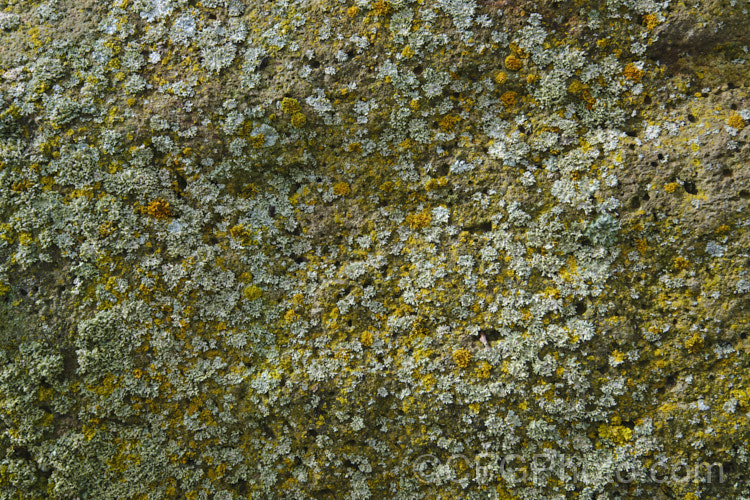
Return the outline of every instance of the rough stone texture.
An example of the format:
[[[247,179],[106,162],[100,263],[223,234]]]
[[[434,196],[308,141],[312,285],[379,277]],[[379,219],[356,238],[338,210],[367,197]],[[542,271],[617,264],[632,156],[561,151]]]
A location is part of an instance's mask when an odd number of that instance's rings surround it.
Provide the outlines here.
[[[234,0],[0,1],[0,498],[9,498],[352,498],[681,498],[750,498],[749,232],[750,220],[750,5],[747,1],[663,2],[649,0],[563,1],[388,0],[249,2]]]

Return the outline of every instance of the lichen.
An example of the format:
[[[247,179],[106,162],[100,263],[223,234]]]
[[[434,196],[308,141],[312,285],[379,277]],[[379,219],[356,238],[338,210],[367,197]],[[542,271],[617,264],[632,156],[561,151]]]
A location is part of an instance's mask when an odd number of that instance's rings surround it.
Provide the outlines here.
[[[266,2],[219,0],[5,1],[0,6],[0,473],[0,498],[357,498],[750,498],[747,443],[750,439],[748,204],[750,113],[746,2],[385,0]]]

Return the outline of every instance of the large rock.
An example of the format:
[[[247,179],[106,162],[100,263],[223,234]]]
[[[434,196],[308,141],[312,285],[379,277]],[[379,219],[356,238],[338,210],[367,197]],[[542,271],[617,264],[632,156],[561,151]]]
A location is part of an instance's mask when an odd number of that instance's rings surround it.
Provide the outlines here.
[[[238,0],[130,0],[98,2],[0,0],[0,498],[750,498],[747,443],[750,439],[749,261],[750,125],[748,2],[476,2],[472,0],[242,3]]]

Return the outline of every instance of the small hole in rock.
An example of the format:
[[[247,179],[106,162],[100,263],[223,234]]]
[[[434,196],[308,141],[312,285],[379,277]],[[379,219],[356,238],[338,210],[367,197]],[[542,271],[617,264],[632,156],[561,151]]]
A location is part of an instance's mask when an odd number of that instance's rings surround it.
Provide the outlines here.
[[[649,201],[650,199],[650,197],[648,193],[644,193],[642,197],[644,201]]]
[[[750,192],[747,190],[743,190],[745,189],[741,190],[740,189],[739,194],[740,198],[745,199],[746,199],[750,198]]]
[[[694,195],[698,193],[696,185],[693,181],[686,181],[683,186],[685,191],[690,194]]]
[[[722,177],[732,177],[733,175],[733,170],[730,168],[723,168],[721,172]]]
[[[689,122],[694,123],[696,121],[696,117],[692,114],[688,114],[687,118]]]
[[[482,234],[491,231],[492,225],[490,221],[485,221],[483,222],[466,227],[465,230],[471,233],[476,234]]]

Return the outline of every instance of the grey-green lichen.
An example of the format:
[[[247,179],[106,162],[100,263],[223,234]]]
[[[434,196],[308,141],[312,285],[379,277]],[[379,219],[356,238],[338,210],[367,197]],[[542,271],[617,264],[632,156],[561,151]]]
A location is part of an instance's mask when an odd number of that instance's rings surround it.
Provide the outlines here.
[[[748,310],[750,76],[747,2],[397,0],[243,2],[238,0],[0,1],[0,498],[682,498],[750,498],[747,443],[750,439],[750,314]],[[685,474],[699,466],[722,474]]]

